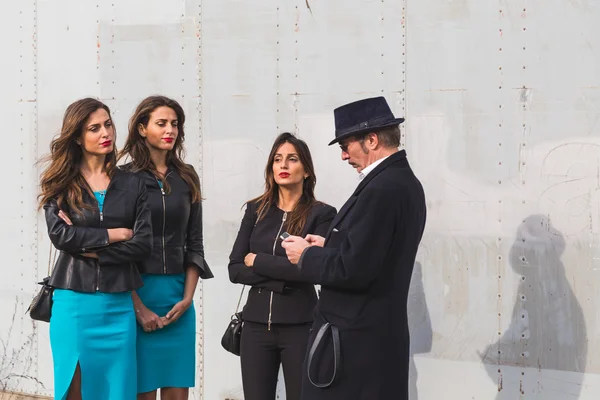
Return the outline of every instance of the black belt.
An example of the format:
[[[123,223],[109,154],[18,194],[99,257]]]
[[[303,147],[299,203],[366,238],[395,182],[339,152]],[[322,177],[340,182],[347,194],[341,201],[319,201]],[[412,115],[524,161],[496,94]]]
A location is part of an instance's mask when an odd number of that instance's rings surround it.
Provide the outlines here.
[[[309,380],[312,385],[318,388],[327,388],[333,384],[337,376],[339,369],[339,365],[341,356],[340,345],[339,332],[338,328],[327,322],[320,328],[310,349],[308,357],[307,370],[307,375]],[[328,329],[331,329],[333,343],[334,359],[333,375],[330,381],[326,383],[315,383],[311,377],[311,366],[315,353],[322,341]]]

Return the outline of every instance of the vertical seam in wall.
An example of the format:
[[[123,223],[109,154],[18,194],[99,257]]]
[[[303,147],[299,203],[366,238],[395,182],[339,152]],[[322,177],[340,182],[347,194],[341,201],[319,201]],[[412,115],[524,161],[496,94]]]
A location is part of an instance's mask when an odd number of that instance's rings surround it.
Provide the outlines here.
[[[402,115],[399,117],[407,118],[407,100],[406,91],[407,87],[406,82],[407,76],[406,72],[407,46],[407,0],[402,0],[402,58],[403,62],[402,67],[402,92],[401,96],[402,106]],[[404,122],[404,129],[401,129],[401,135],[400,140],[401,148],[406,148],[406,139],[408,131],[408,124]]]
[[[199,148],[198,151],[198,175],[200,178],[200,188],[202,194],[203,171],[204,173],[203,162],[204,157],[203,152],[204,147],[203,142],[204,137],[203,132],[203,122],[202,113],[203,101],[202,92],[203,88],[202,47],[202,0],[198,0],[198,18],[197,35],[198,41],[197,58],[198,72],[197,70],[198,88],[197,112],[198,122]],[[204,336],[205,338],[204,325],[203,298],[203,280],[199,279],[198,283],[199,299],[200,330],[199,357],[200,377],[199,394],[200,400],[204,399]]]
[[[505,24],[503,23],[504,13],[503,1],[500,0],[498,14],[498,62],[498,122],[498,144],[497,179],[498,186],[502,184],[503,170],[503,149],[503,144],[505,129],[505,122],[504,118],[505,108],[503,108],[504,96],[504,83],[503,57],[503,41]],[[503,329],[502,319],[503,301],[503,272],[505,269],[505,262],[502,256],[503,252],[502,237],[499,236],[497,242],[497,299],[496,303],[497,319],[497,328],[496,355],[497,387],[498,392],[503,391],[503,378],[501,341]],[[498,225],[498,231],[502,233],[502,221],[503,211],[502,196],[498,200],[498,213],[497,217]]]
[[[293,100],[294,114],[294,134],[299,136],[299,107],[298,107],[300,99],[299,94],[299,69],[300,71],[299,62],[299,48],[298,43],[299,33],[299,24],[301,12],[299,7],[300,6],[296,5],[296,20],[294,32],[295,39],[294,40],[294,54],[295,60],[294,67],[295,65],[294,88]]]
[[[276,38],[276,66],[275,70],[276,74],[276,132],[279,132],[280,126],[280,89],[281,91],[280,84],[281,86],[280,77],[280,48],[279,21],[280,7],[278,6],[276,11],[276,33],[274,37]]]
[[[37,0],[33,0],[33,18],[34,32],[33,61],[34,83],[34,127],[32,134],[34,138],[33,150],[37,161],[38,151],[38,125],[39,121],[38,102],[38,59],[37,55],[38,43],[37,6]],[[33,201],[33,211],[35,224],[34,231],[33,240],[35,244],[35,265],[39,268],[40,263],[39,256],[39,242],[38,238],[39,226],[37,215],[37,201]],[[35,373],[39,383],[39,334],[36,323],[32,321],[33,331],[32,340],[36,341],[35,354]],[[36,282],[39,274],[37,267],[34,270],[34,282]],[[39,174],[39,167],[36,163],[34,170],[37,172],[35,182]],[[34,193],[37,193],[37,185],[34,185]],[[38,198],[34,194],[34,199]],[[36,388],[36,393],[40,390]]]

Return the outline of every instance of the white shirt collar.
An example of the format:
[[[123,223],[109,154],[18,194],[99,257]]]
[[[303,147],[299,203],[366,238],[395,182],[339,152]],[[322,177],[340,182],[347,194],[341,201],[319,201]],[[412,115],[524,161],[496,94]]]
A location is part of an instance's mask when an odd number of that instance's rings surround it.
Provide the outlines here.
[[[386,159],[390,156],[386,156],[386,157],[380,159],[374,162],[362,170],[359,174],[359,181],[361,181],[372,171],[380,164]]]

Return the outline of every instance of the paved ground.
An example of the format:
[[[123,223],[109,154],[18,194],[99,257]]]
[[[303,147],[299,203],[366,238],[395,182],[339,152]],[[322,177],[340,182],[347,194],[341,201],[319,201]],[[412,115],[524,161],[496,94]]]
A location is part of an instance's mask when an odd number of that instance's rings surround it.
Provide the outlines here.
[[[51,397],[37,396],[18,393],[0,391],[0,400],[40,400],[44,399],[45,400],[52,399]]]

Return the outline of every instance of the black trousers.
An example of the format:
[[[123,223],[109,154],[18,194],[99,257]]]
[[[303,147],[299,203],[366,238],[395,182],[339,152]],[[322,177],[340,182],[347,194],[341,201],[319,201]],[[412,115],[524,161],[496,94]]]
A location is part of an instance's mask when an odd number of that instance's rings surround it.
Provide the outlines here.
[[[266,324],[249,322],[245,321],[243,326],[241,338],[241,348],[240,353],[244,396],[245,400],[275,400],[278,374],[280,366],[282,364],[286,391],[286,400],[300,400],[303,366],[311,323],[295,324],[272,324],[269,331]]]

